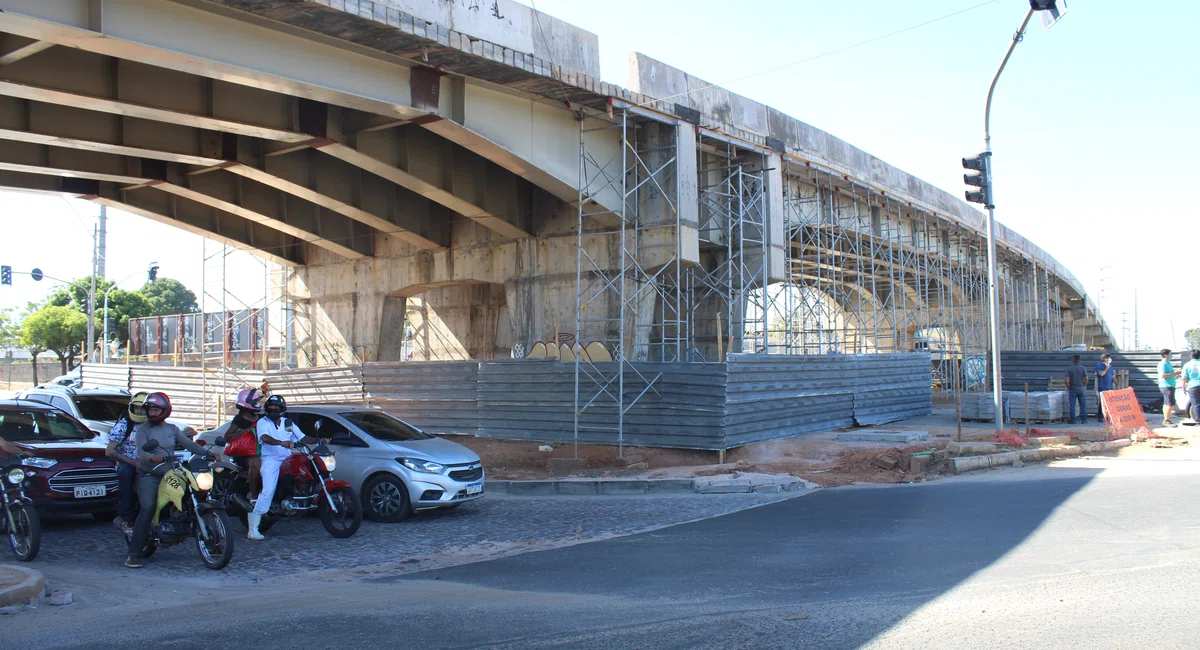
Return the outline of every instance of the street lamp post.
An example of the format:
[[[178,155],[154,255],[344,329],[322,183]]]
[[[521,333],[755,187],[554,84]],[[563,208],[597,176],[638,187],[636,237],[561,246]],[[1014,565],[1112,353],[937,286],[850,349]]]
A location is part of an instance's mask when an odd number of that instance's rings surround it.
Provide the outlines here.
[[[985,151],[974,159],[963,159],[964,167],[979,171],[978,175],[968,175],[963,178],[968,184],[980,187],[980,192],[967,191],[967,200],[986,205],[988,283],[989,289],[989,329],[992,357],[994,409],[997,430],[1003,429],[1004,423],[999,323],[999,299],[996,257],[996,230],[995,225],[992,177],[990,121],[991,108],[996,85],[1017,44],[1022,40],[1029,23],[1035,12],[1048,12],[1052,19],[1047,22],[1047,28],[1057,20],[1065,9],[1065,1],[1060,11],[1055,0],[1030,0],[1030,6],[1011,42],[990,84],[985,105]]]

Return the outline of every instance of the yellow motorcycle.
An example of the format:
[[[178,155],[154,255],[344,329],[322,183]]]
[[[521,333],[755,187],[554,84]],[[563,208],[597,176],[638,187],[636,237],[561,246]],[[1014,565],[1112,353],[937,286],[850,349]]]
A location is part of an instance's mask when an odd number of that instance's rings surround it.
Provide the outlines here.
[[[171,454],[165,463],[168,467],[159,485],[155,510],[148,539],[140,555],[147,558],[159,547],[173,546],[194,537],[202,561],[207,568],[217,570],[224,568],[232,558],[234,541],[230,534],[231,524],[223,504],[209,499],[207,495],[213,484],[213,473],[207,459],[195,455],[186,462]],[[144,452],[153,453],[160,446],[157,440],[150,440],[143,447]],[[127,542],[131,534],[126,533]]]

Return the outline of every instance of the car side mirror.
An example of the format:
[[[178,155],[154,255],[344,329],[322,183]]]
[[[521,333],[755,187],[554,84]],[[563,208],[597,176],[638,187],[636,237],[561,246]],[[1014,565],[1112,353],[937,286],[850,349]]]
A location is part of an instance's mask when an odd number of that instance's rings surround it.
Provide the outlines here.
[[[161,446],[159,442],[155,439],[151,439],[144,444],[141,449],[146,452],[149,453],[153,452]]]
[[[223,436],[219,436],[214,440],[214,444],[218,446],[226,446],[226,441],[224,437]]]

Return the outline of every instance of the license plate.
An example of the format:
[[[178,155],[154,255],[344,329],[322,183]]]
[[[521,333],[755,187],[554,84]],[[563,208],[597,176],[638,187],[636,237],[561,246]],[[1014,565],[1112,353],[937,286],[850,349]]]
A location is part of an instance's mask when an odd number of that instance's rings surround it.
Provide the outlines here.
[[[88,485],[86,486],[76,486],[74,489],[74,494],[75,498],[80,498],[101,497],[106,496],[106,485]]]
[[[472,495],[482,493],[483,489],[483,483],[474,483],[467,486],[467,494]]]

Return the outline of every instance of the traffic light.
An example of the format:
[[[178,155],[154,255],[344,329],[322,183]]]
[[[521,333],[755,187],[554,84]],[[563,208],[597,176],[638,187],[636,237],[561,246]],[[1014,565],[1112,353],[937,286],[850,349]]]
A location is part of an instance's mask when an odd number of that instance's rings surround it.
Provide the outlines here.
[[[0,285],[12,285],[12,267],[5,265],[0,267]]]
[[[152,263],[149,267],[148,272],[148,279],[150,283],[156,281],[159,267],[156,263]]]
[[[964,174],[964,181],[967,185],[979,188],[978,192],[969,190],[965,193],[966,201],[982,204],[988,207],[993,207],[991,193],[990,164],[991,152],[984,152],[973,158],[962,158],[962,168],[978,172]]]

